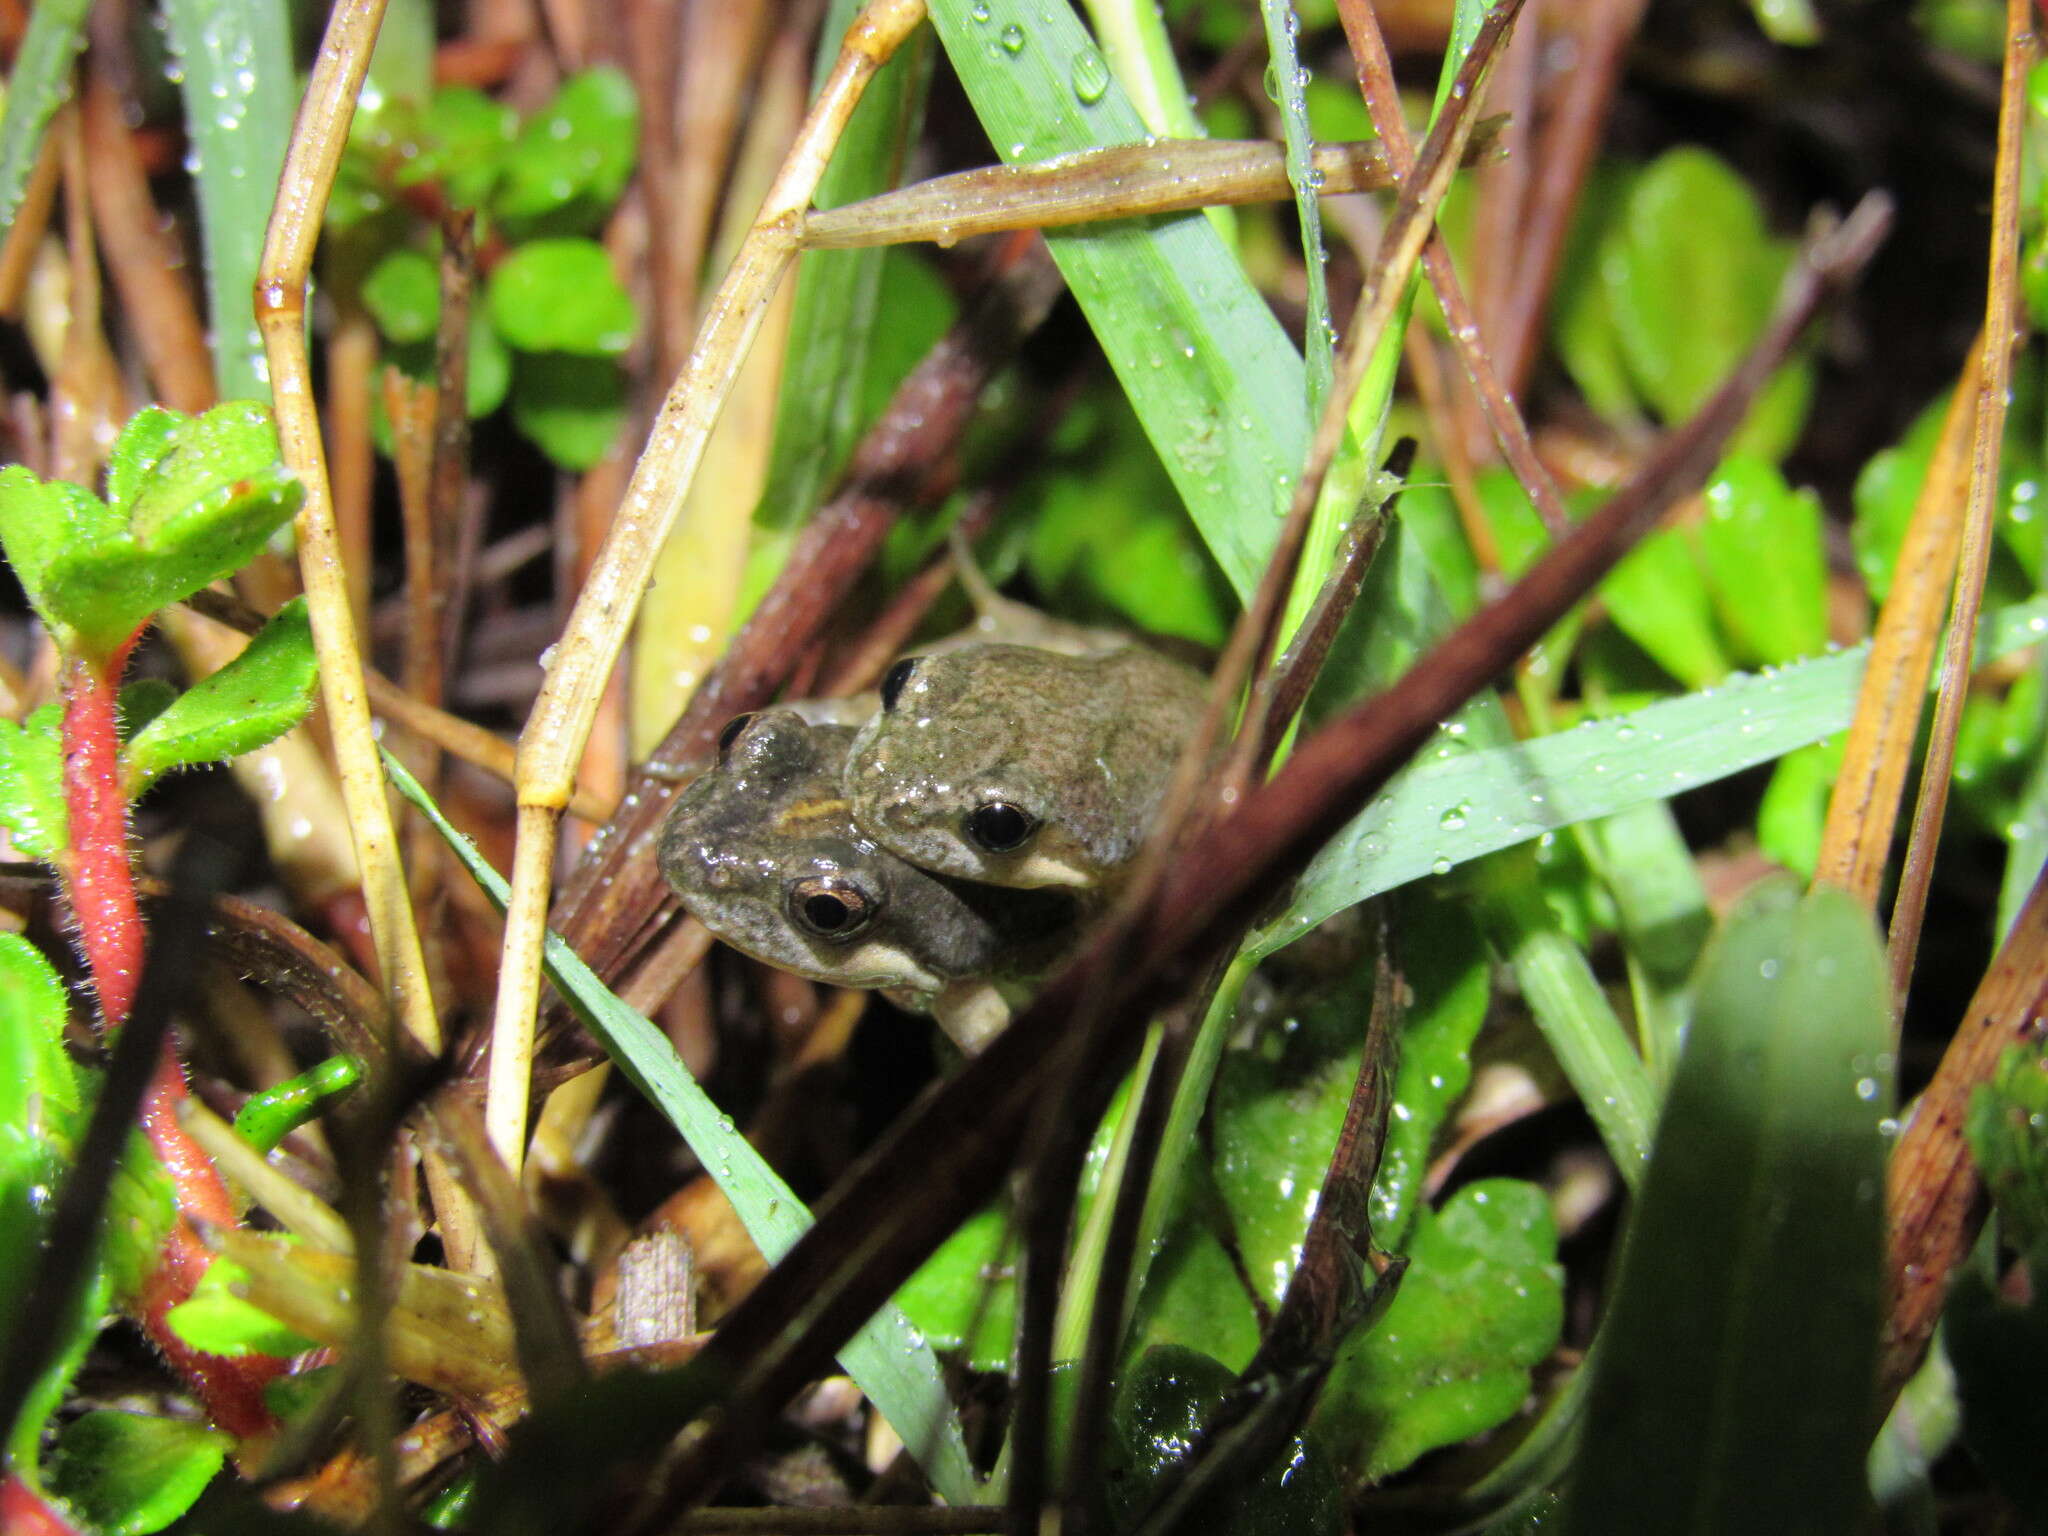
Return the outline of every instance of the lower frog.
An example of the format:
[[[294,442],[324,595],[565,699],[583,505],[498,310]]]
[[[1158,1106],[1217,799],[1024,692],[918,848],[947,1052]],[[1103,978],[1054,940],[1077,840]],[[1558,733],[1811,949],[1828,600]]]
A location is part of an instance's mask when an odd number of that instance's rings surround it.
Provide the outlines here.
[[[860,732],[846,764],[845,787],[855,822],[885,848],[924,868],[959,878],[1018,888],[1066,887],[1100,896],[1116,888],[1148,833],[1180,754],[1206,709],[1207,685],[1202,675],[1139,644],[1128,642],[1090,654],[1065,655],[1034,647],[989,642],[897,661],[882,681],[880,711]]]
[[[1078,929],[1079,906],[1064,893],[1008,890],[956,881],[913,866],[882,848],[856,828],[840,786],[841,769],[855,733],[850,726],[812,723],[787,707],[735,717],[721,733],[718,761],[679,796],[661,835],[660,869],[688,909],[717,937],[748,955],[824,983],[882,990],[901,1005],[932,1014],[963,1050],[977,1051],[1009,1018],[1008,991],[1040,975],[1067,952]]]

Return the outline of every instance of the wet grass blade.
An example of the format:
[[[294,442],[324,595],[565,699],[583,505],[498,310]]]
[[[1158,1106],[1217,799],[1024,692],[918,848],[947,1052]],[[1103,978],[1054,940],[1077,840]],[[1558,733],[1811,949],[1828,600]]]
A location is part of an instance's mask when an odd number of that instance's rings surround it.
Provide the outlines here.
[[[639,1091],[669,1118],[730,1201],[758,1247],[772,1264],[812,1225],[811,1214],[696,1081],[658,1028],[618,1000],[560,938],[548,934],[546,975]],[[841,1351],[841,1364],[894,1427],[942,1495],[955,1504],[975,1503],[987,1493],[974,1472],[934,1354],[903,1314],[891,1304],[869,1321]],[[496,906],[503,908],[508,887],[470,842],[447,822],[421,786],[387,753],[383,761],[395,785],[432,823]]]
[[[207,282],[208,316],[219,393],[222,398],[268,398],[270,391],[252,302],[256,273],[292,126],[296,100],[289,18],[283,0],[167,0],[165,14],[170,44],[182,70],[181,91],[193,153]]]
[[[1870,916],[1848,895],[1823,889],[1796,901],[1781,887],[1734,919],[1709,950],[1695,1013],[1621,1259],[1568,1502],[1567,1532],[1781,1533],[1861,1530],[1868,1501],[1864,1476],[1878,1335],[1885,1143],[1879,1121],[1889,1108],[1890,1001],[1883,956]]]
[[[0,229],[12,228],[40,150],[44,130],[52,114],[68,95],[72,62],[81,46],[89,0],[45,0],[33,7],[12,75],[8,78],[4,116],[0,116]]]
[[[1207,218],[1188,216],[1048,235],[1048,245],[1205,540],[1241,597],[1251,592],[1266,561],[1308,444],[1304,363]],[[1037,159],[1110,144],[1141,142],[1147,131],[1071,10],[998,0],[936,0],[932,21],[989,137],[1005,161]]]
[[[1448,738],[1408,769],[1310,863],[1285,914],[1254,933],[1250,952],[1262,956],[1283,947],[1325,918],[1370,895],[1578,822],[1593,820],[1721,779],[1842,730],[1851,718],[1868,646],[1749,677],[1545,737],[1473,753]],[[2038,599],[1991,615],[1979,630],[1978,658],[1985,661],[2037,641],[2048,627],[2048,599]]]

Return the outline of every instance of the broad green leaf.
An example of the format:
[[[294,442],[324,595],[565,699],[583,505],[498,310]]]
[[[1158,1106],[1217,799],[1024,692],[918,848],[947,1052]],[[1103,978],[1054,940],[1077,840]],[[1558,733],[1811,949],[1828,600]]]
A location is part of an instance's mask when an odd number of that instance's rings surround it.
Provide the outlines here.
[[[58,1436],[50,1472],[51,1487],[91,1521],[93,1528],[107,1536],[147,1536],[168,1526],[186,1512],[223,1466],[232,1438],[201,1423],[116,1410],[95,1410],[70,1423]]]
[[[191,169],[196,187],[208,302],[208,329],[219,395],[227,400],[269,396],[269,381],[253,298],[264,240],[300,98],[299,78],[294,67],[293,10],[284,0],[166,0],[161,11],[180,84]]]
[[[267,537],[295,513],[304,493],[298,481],[279,461],[278,443],[266,409],[253,401],[233,401],[177,425],[173,442],[161,443],[154,418],[147,428],[147,447],[121,481],[125,499],[112,510],[127,526],[75,549],[53,554],[41,575],[41,597],[48,616],[72,630],[89,649],[106,652],[123,642],[161,609],[240,567],[260,551]]]
[[[967,1368],[983,1372],[1008,1370],[1012,1361],[1016,1320],[1016,1265],[1020,1256],[1013,1219],[1006,1204],[981,1210],[955,1231],[896,1293],[895,1303],[936,1350],[963,1351]]]
[[[1169,219],[1122,222],[1048,237],[1048,244],[1210,550],[1240,595],[1250,592],[1265,562],[1306,450],[1308,429],[1303,362],[1207,218],[1195,213]],[[1115,82],[1076,91],[1074,61],[1095,47],[1070,10],[1013,0],[942,0],[931,9],[934,26],[996,151],[1006,163],[1037,159],[1106,144],[1140,142],[1147,130]]]
[[[771,1263],[783,1257],[813,1222],[809,1211],[690,1074],[666,1037],[647,1019],[618,1000],[559,937],[547,935],[544,965],[547,975],[578,1018],[606,1048],[625,1076],[677,1129],[734,1207],[748,1233]],[[880,1311],[840,1352],[848,1373],[895,1428],[943,1498],[957,1505],[986,1499],[990,1491],[974,1471],[934,1353],[912,1323],[893,1304]],[[468,839],[449,824],[420,785],[387,752],[383,761],[394,786],[426,816],[495,906],[502,912],[509,888]],[[614,1390],[621,1395],[662,1392],[663,1379],[621,1382]]]
[[[434,90],[418,122],[417,153],[401,160],[393,178],[399,187],[438,181],[452,207],[481,208],[510,160],[510,151],[519,132],[516,112],[472,87],[446,86]]]
[[[1563,1321],[1561,1272],[1555,1260],[1557,1237],[1546,1198],[1536,1186],[1504,1178],[1468,1185],[1418,1221],[1406,1250],[1411,1262],[1397,1294],[1376,1327],[1345,1344],[1311,1422],[1342,1460],[1346,1479],[1352,1486],[1389,1476],[1428,1450],[1460,1441],[1503,1423],[1521,1407],[1529,1392],[1531,1369],[1554,1349]]]
[[[1773,465],[1744,454],[1725,459],[1704,492],[1705,516],[1699,535],[1706,574],[1725,628],[1738,645],[1738,659],[1747,664],[1779,665],[1823,653],[1827,642],[1827,577],[1821,509],[1811,492],[1793,492]]]
[[[1850,538],[1859,571],[1873,600],[1881,603],[1889,593],[1898,554],[1946,412],[1946,399],[1938,399],[1923,410],[1897,445],[1872,454],[1858,473],[1854,487]]]
[[[68,846],[68,823],[62,781],[62,750],[59,733],[60,706],[54,704],[38,707],[22,725],[0,718],[0,826],[7,830],[18,853],[52,863]]]
[[[1789,246],[1768,236],[1758,201],[1742,178],[1704,148],[1683,146],[1668,151],[1640,172],[1628,189],[1619,217],[1603,238],[1599,266],[1622,355],[1638,391],[1669,424],[1686,420],[1707,399],[1761,333],[1789,258]],[[1774,460],[1790,447],[1803,416],[1811,369],[1801,361],[1783,367],[1764,391],[1736,442]]]
[[[1821,889],[1801,899],[1783,887],[1763,891],[1713,942],[1699,982],[1696,1009],[1631,1221],[1604,1326],[1566,1529],[1579,1532],[1652,1531],[1834,1532],[1860,1528],[1867,1501],[1863,1470],[1879,1322],[1881,1234],[1885,1147],[1879,1119],[1890,1111],[1890,1005],[1884,958],[1868,913],[1846,895]]]
[[[1227,1367],[1203,1351],[1164,1344],[1147,1351],[1117,1383],[1111,1402],[1108,1439],[1103,1458],[1104,1490],[1113,1526],[1121,1529],[1137,1518],[1184,1458],[1237,1380]],[[1298,1436],[1249,1484],[1202,1512],[1201,1529],[1222,1536],[1334,1536],[1346,1529],[1342,1493],[1319,1447]]]
[[[1327,917],[1367,897],[1565,827],[1711,783],[1843,730],[1851,719],[1868,651],[1864,646],[1758,676],[1741,675],[1712,690],[1663,701],[1533,740],[1474,750],[1462,722],[1455,722],[1320,852],[1297,883],[1289,909],[1254,932],[1248,953],[1260,958],[1292,942]],[[1979,629],[1978,665],[2048,636],[2048,599],[1989,614]]]
[[[118,516],[134,505],[152,473],[178,445],[193,420],[189,415],[151,404],[136,413],[122,428],[108,457],[105,473],[105,500]]]
[[[1608,233],[1617,224],[1633,173],[1611,163],[1594,166],[1579,200],[1560,261],[1550,312],[1551,338],[1559,358],[1589,405],[1602,417],[1617,424],[1641,423],[1641,409],[1616,330],[1609,289],[1602,271]]]
[[[122,756],[133,793],[139,794],[167,771],[225,760],[264,746],[298,724],[310,707],[318,672],[304,597],[289,600],[236,658],[180,695],[129,741]]]
[[[1766,856],[1804,878],[1810,879],[1816,866],[1827,809],[1843,759],[1845,738],[1839,737],[1791,752],[1778,761],[1759,807],[1757,827],[1758,845]]]
[[[1214,1228],[1191,1203],[1168,1229],[1163,1244],[1147,1270],[1144,1293],[1133,1316],[1125,1347],[1133,1352],[1160,1345],[1177,1345],[1201,1350],[1235,1371],[1248,1366],[1260,1341],[1260,1323],[1235,1261]]]
[[[484,299],[492,322],[506,342],[523,352],[572,354],[583,357],[617,358],[630,346],[639,321],[632,301],[616,276],[609,254],[593,240],[564,238],[532,241],[516,249],[490,274]]]
[[[492,211],[519,230],[576,234],[595,229],[616,202],[633,170],[639,137],[638,101],[626,74],[613,66],[599,66],[570,77],[547,105],[524,124],[511,151],[503,157],[503,172],[492,196]]]
[[[435,261],[423,252],[403,247],[384,256],[364,278],[361,291],[363,302],[386,340],[399,343],[417,343],[432,339],[439,321],[439,273]]]
[[[114,540],[121,532],[121,519],[88,490],[65,481],[44,481],[19,465],[0,468],[0,549],[39,615],[52,626],[62,621],[49,608],[45,590],[51,565],[61,557]]]
[[[1943,1317],[1942,1339],[1955,1373],[1964,1440],[1981,1469],[2020,1512],[2023,1529],[2040,1530],[2048,1520],[2048,1460],[2041,1453],[2044,1436],[2048,1436],[2048,1403],[2040,1387],[2048,1375],[2048,1295],[2041,1287],[2043,1271],[2038,1257],[2030,1264],[2033,1292],[2023,1303],[2006,1299],[1984,1271],[1982,1254],[1955,1277]]]
[[[528,353],[515,359],[511,387],[511,411],[515,425],[557,465],[568,470],[586,470],[598,462],[618,438],[627,420],[626,384],[620,366],[609,358],[580,356],[564,353]]]
[[[1731,668],[1715,627],[1712,601],[1687,531],[1672,527],[1649,535],[1615,567],[1598,589],[1612,621],[1624,633],[1676,679],[1690,688],[1703,688],[1725,677]]]
[[[0,933],[0,1135],[50,1136],[68,1142],[82,1104],[77,1073],[64,1047],[63,1035],[68,1017],[68,993],[53,967],[27,939],[15,933]]]
[[[187,1299],[171,1307],[165,1317],[173,1332],[193,1349],[230,1358],[257,1354],[287,1357],[310,1350],[316,1345],[238,1294],[236,1288],[248,1285],[248,1272],[228,1259],[218,1258],[208,1268]]]

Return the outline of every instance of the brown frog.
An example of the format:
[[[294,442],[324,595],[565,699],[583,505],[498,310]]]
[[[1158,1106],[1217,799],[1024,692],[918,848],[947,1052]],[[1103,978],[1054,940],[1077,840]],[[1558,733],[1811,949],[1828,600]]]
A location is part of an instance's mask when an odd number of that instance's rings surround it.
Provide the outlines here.
[[[659,850],[660,868],[685,905],[714,935],[751,956],[822,982],[883,990],[902,1005],[930,1013],[964,1050],[975,1051],[1008,1020],[1009,993],[1055,964],[1075,938],[1079,906],[1064,893],[1008,890],[971,884],[917,868],[879,846],[855,825],[840,787],[843,764],[856,732],[846,725],[810,723],[794,710],[779,708],[736,717],[722,731],[718,761],[679,797],[664,828]]]
[[[1207,688],[1200,673],[1129,642],[1077,656],[1005,643],[974,644],[897,662],[883,680],[880,711],[860,730],[847,759],[843,782],[854,822],[886,850],[934,873],[1014,888],[1062,887],[1104,895],[1115,888],[1148,833],[1179,754],[1203,715]]]

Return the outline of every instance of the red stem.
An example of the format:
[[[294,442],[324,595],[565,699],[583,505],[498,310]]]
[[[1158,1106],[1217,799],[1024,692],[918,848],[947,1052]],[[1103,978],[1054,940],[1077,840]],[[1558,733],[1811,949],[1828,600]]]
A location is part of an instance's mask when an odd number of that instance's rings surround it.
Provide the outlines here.
[[[15,1473],[0,1474],[0,1531],[7,1536],[79,1536],[78,1530],[62,1512]]]
[[[115,690],[134,638],[103,659],[70,654],[63,663],[63,749],[69,844],[66,888],[100,1005],[102,1032],[111,1038],[125,1022],[132,1006],[144,955],[144,937],[128,844],[128,810],[119,759]],[[192,1222],[232,1226],[237,1218],[233,1201],[213,1164],[177,1123],[176,1106],[189,1090],[173,1045],[168,1038],[142,1104],[141,1125],[174,1187],[178,1214],[161,1263],[145,1282],[138,1303],[144,1330],[173,1366],[192,1384],[218,1426],[242,1438],[265,1434],[276,1425],[263,1400],[262,1385],[283,1370],[286,1362],[270,1356],[224,1357],[197,1352],[175,1335],[164,1314],[189,1294],[212,1260]]]

